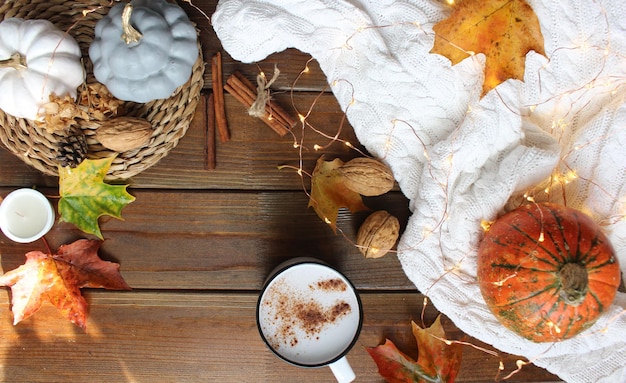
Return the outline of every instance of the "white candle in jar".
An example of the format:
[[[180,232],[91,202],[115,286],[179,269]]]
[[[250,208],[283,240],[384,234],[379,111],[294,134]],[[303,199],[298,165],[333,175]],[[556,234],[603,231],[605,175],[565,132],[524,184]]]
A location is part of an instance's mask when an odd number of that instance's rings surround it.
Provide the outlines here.
[[[36,190],[24,188],[16,190],[7,195],[0,205],[0,228],[5,235],[10,239],[16,242],[26,243],[35,241],[47,233],[53,225],[55,216],[52,206],[45,196]]]

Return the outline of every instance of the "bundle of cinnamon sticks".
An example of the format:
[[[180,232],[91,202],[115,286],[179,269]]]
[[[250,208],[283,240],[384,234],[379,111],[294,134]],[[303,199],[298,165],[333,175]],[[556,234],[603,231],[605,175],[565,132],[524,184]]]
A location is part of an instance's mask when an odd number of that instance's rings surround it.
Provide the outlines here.
[[[248,109],[254,104],[257,97],[257,89],[248,79],[238,72],[234,72],[227,80],[224,88]],[[269,101],[265,106],[265,110],[264,114],[260,116],[261,120],[278,134],[283,137],[286,134],[296,125],[296,121],[282,108],[278,105]]]
[[[217,52],[212,59],[211,65],[212,69],[212,82],[213,92],[209,97],[207,110],[208,114],[206,136],[206,162],[205,166],[206,170],[215,168],[215,141],[216,133],[222,143],[231,139],[225,112],[224,89],[248,109],[250,109],[257,99],[257,88],[244,76],[240,72],[235,72],[227,79],[226,84],[223,84],[222,62],[221,53]],[[264,112],[258,116],[262,121],[280,136],[285,136],[298,122],[282,108],[268,97],[268,101],[265,103]]]

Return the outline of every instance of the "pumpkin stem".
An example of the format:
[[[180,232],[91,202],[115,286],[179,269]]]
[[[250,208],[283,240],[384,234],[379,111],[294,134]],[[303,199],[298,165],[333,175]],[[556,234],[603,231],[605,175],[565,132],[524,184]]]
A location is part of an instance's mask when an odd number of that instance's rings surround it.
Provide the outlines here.
[[[140,41],[142,37],[142,34],[132,26],[130,21],[133,7],[130,3],[127,3],[124,8],[122,14],[122,26],[123,32],[120,38],[127,44],[136,43]]]
[[[26,58],[19,53],[15,51],[9,59],[1,60],[0,61],[0,67],[11,67],[18,70],[27,68]]]
[[[568,305],[577,306],[583,302],[586,296],[588,288],[588,273],[585,267],[577,263],[567,263],[559,270],[559,276],[561,284],[560,296]]]

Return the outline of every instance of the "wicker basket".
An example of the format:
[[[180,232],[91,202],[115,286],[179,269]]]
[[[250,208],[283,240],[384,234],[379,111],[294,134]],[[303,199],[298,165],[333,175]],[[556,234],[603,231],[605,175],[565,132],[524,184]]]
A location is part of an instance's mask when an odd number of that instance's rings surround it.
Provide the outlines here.
[[[152,124],[154,132],[150,140],[142,147],[128,152],[118,153],[106,149],[95,140],[95,130],[99,124],[95,122],[81,122],[80,127],[87,138],[88,158],[101,158],[117,155],[106,177],[108,180],[129,178],[154,165],[172,149],[185,134],[194,115],[203,85],[204,63],[201,50],[199,45],[199,56],[193,67],[192,74],[188,82],[176,89],[169,98],[156,100],[143,104],[128,102],[123,104],[124,115],[146,118]],[[19,0],[6,0],[0,7],[0,21],[13,16],[28,19],[48,19],[59,28],[73,36],[81,47],[88,81],[93,80],[92,65],[88,57],[88,48],[93,39],[95,23],[108,13],[111,1]],[[47,175],[58,175],[58,164],[55,158],[57,154],[57,143],[69,133],[63,132],[48,133],[45,128],[39,127],[31,120],[15,118],[0,111],[0,141],[12,152],[28,164]]]

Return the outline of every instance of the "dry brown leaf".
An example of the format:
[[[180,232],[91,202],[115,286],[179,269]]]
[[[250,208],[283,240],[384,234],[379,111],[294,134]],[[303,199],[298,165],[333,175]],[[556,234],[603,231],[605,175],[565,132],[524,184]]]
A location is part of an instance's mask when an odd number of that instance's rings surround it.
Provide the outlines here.
[[[102,83],[91,83],[87,85],[87,89],[81,92],[80,97],[81,105],[86,106],[94,118],[99,121],[103,121],[112,115],[116,114],[118,109],[124,102],[114,97]]]
[[[72,126],[76,125],[78,120],[89,121],[89,120],[104,121],[110,117],[116,115],[119,107],[124,103],[112,95],[105,86],[99,83],[90,83],[85,85],[80,88],[77,100],[72,99],[68,94],[62,97],[54,95],[50,95],[50,101],[43,105],[43,121],[36,121],[38,125],[44,127],[49,132],[61,131],[69,129]]]
[[[49,102],[43,105],[44,114],[43,121],[37,121],[37,124],[45,127],[48,132],[60,131],[65,130],[74,125],[75,125],[77,117],[82,114],[78,106],[72,98],[68,95],[61,97],[51,94]]]

